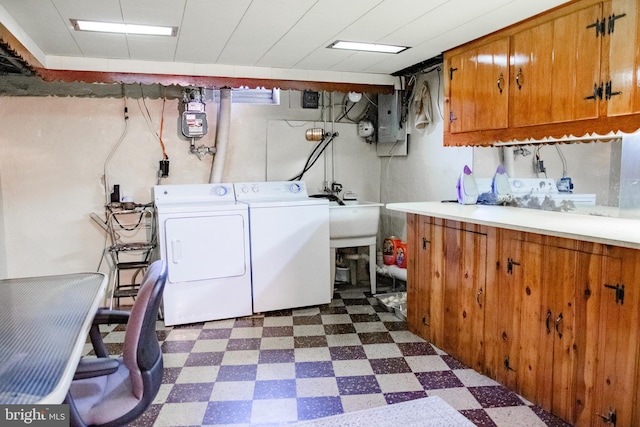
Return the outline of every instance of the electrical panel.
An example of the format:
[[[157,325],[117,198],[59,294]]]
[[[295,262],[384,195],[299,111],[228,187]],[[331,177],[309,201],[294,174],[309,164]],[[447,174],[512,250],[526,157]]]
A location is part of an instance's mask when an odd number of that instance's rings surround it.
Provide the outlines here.
[[[378,95],[377,128],[377,140],[376,149],[378,157],[383,157],[406,156],[408,151],[407,147],[408,143],[408,136],[406,127],[406,123],[401,126],[400,121],[400,115],[399,92],[395,90],[393,94],[382,94]]]
[[[382,94],[378,95],[378,126],[377,143],[394,143],[399,139],[398,104],[398,99],[397,90],[392,94]]]

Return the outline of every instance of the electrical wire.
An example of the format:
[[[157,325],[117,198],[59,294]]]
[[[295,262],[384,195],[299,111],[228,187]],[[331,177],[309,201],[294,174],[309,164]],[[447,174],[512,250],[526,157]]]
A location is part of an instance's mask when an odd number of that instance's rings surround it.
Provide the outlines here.
[[[348,103],[348,99],[346,99],[343,105],[343,114],[336,119],[337,120],[334,120],[338,122],[344,118],[348,118],[347,119],[352,122],[356,122],[355,121],[348,117],[348,113],[358,104],[354,102],[348,109],[346,107]]]
[[[159,141],[162,151],[163,159],[168,159],[166,152],[165,146],[164,142],[162,138],[163,133],[164,117],[165,108],[166,102],[166,88],[165,93],[163,100],[159,133],[155,129],[152,117],[145,100],[143,89],[142,85],[140,84],[141,97],[137,102],[140,110],[142,112],[148,127],[150,131],[155,137]],[[141,99],[144,106],[144,111],[140,104],[140,99]]]
[[[123,141],[127,133],[128,129],[128,118],[129,120],[126,98],[124,95],[124,84],[122,87],[123,94],[124,108],[124,121],[125,125],[123,131],[120,136],[116,143],[108,154],[103,165],[104,187],[105,192],[106,204],[110,204],[110,192],[109,194],[110,187],[108,177],[108,165],[112,157],[115,153]]]
[[[289,181],[300,180],[308,170],[310,170],[334,139],[336,134],[325,134],[321,140],[316,145],[308,157],[302,170],[299,174],[289,179]],[[329,140],[326,136],[330,136]]]
[[[164,116],[166,101],[166,95],[163,99],[160,127],[159,132],[159,141],[162,151],[163,159],[166,160],[168,159],[168,156],[167,156],[164,142],[162,138],[163,132],[164,120]]]
[[[539,176],[540,173],[544,173],[545,178],[547,178],[546,169],[544,170],[540,170],[541,160],[542,162],[540,155],[541,146],[539,146],[535,148],[534,154],[535,154],[533,158],[534,165],[533,166],[537,176]]]
[[[566,159],[559,146],[559,145],[556,144],[555,147],[558,154],[561,160],[563,169],[562,172],[562,177],[565,178],[567,174],[567,163]]]

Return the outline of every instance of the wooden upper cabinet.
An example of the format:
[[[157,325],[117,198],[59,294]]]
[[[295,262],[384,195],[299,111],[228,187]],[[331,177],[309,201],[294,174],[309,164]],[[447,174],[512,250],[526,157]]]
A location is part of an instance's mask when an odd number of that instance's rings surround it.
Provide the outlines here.
[[[521,126],[551,122],[551,99],[552,89],[551,85],[553,54],[553,24],[548,22],[517,34],[513,37],[512,60],[512,80],[514,84],[511,86],[512,104],[511,121],[513,126]]]
[[[601,38],[597,36],[592,26],[602,15],[602,6],[598,4],[559,18],[553,21],[553,48],[551,112],[551,118],[553,122],[559,122],[595,118],[599,115],[599,100],[595,94],[601,71]]]
[[[594,95],[600,81],[601,37],[591,25],[600,21],[602,14],[602,6],[598,4],[549,21],[514,35],[511,62],[512,87],[511,92],[512,98],[511,125],[516,127],[584,119],[598,117],[599,98]]]
[[[561,138],[567,135],[580,136],[593,133],[606,134],[613,131],[634,132],[640,128],[640,3],[636,0],[578,0],[444,53],[445,70],[445,110],[450,114],[444,128],[444,145],[490,145],[494,143],[528,139]],[[502,62],[502,54],[506,50],[508,62]],[[494,91],[498,85],[503,88],[502,93]],[[499,76],[508,76],[503,85]]]
[[[508,63],[509,41],[506,37],[476,48],[472,49],[450,58],[448,68],[448,74],[450,93],[449,119],[451,133],[501,128],[508,127]]]
[[[607,33],[609,45],[608,56],[605,60],[608,64],[608,72],[604,79],[604,95],[607,99],[607,116],[614,116],[640,112],[640,90],[639,86],[640,62],[640,33],[638,24],[640,20],[640,8],[636,0],[614,0],[605,4],[607,24]]]

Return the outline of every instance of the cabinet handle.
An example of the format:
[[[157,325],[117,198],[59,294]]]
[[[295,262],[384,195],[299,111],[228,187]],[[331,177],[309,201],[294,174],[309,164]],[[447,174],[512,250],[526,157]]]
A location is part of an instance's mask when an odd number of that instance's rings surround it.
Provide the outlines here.
[[[504,81],[503,73],[500,73],[500,74],[497,81],[497,86],[501,95],[503,93],[504,85]]]
[[[622,18],[626,16],[626,12],[622,14],[618,15],[610,15],[608,19],[608,26],[607,33],[610,34],[614,32],[615,22],[618,19]]]
[[[563,334],[560,332],[559,327],[560,322],[563,320],[563,315],[561,312],[555,322],[555,329],[557,333],[559,338],[561,339]]]
[[[482,306],[482,302],[481,304],[480,298],[483,292],[483,290],[481,287],[477,293],[476,298],[478,304],[481,309]]]
[[[586,26],[587,29],[591,28],[595,28],[595,34],[596,38],[600,36],[601,34],[604,35],[605,33],[606,22],[606,18],[603,18],[602,22],[598,19],[597,18],[596,22]]]
[[[624,304],[624,285],[619,285],[621,284],[616,283],[615,287],[614,285],[604,284],[604,287],[615,291],[615,300],[616,304],[619,303],[622,305]]]
[[[518,85],[518,89],[522,89],[522,87],[524,83],[524,77],[523,72],[521,67],[515,77],[516,84]]]
[[[604,415],[599,413],[596,413],[596,415],[602,418],[604,422],[608,424],[609,423],[613,425],[614,426],[616,426],[617,420],[617,414],[615,410],[612,411],[610,410],[608,415]]]
[[[509,356],[508,356],[504,359],[503,364],[506,370],[514,371],[515,373],[515,370],[510,364]]]
[[[613,92],[612,89],[612,82],[610,81],[606,83],[605,88],[605,99],[608,100],[613,96],[621,95],[622,93],[622,91]]]
[[[450,67],[449,72],[450,80],[454,79],[453,78],[453,73],[459,69],[457,68]]]
[[[550,321],[552,314],[551,310],[549,308],[547,313],[546,320],[546,328],[547,334],[550,334],[551,332],[550,325]]]
[[[426,249],[427,243],[430,243],[430,241],[423,237],[422,240],[422,248],[425,249]]]
[[[602,99],[603,97],[603,87],[602,82],[598,87],[597,83],[594,83],[594,85],[593,94],[584,98],[586,100],[591,100]]]

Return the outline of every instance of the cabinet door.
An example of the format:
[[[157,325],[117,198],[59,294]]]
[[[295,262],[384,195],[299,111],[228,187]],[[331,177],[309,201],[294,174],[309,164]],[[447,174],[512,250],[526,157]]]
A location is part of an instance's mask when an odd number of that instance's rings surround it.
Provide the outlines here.
[[[475,73],[476,65],[475,60],[476,54],[476,50],[474,49],[451,57],[449,64],[449,75],[447,76],[450,80],[449,86],[450,90],[450,133],[456,133],[474,130],[475,126],[475,113],[476,109],[475,98],[475,91],[476,79]]]
[[[408,271],[407,294],[407,323],[410,331],[426,340],[431,340],[430,322],[432,277],[431,260],[431,218],[409,214],[407,224],[408,247]]]
[[[594,95],[594,90],[599,86],[602,36],[590,25],[601,20],[602,4],[596,4],[513,35],[512,68],[512,126],[521,126],[571,121],[598,117],[600,97]]]
[[[607,30],[610,46],[608,59],[610,88],[611,96],[607,103],[607,116],[614,116],[640,112],[640,90],[638,86],[640,74],[640,29],[638,24],[640,20],[639,14],[640,10],[637,0],[611,0],[611,9],[608,13],[607,24]]]
[[[576,261],[576,251],[547,245],[541,241],[526,241],[519,239],[517,234],[503,240],[503,267],[500,276],[500,293],[503,298],[500,308],[504,311],[500,324],[504,363],[499,375],[499,381],[564,419],[571,420],[573,415],[575,389],[573,379],[574,356],[573,339]]]
[[[545,245],[543,249],[542,264],[542,304],[540,328],[542,332],[540,338],[536,389],[536,400],[540,406],[566,420],[573,420],[575,388],[574,379],[575,354],[574,347],[574,314],[575,300],[577,251],[573,250]]]
[[[600,70],[602,37],[597,35],[596,30],[590,26],[602,17],[602,5],[598,4],[553,20],[553,58],[551,96],[551,116],[553,122],[561,122],[584,119],[597,118],[600,99],[594,95],[594,89],[600,81]]]
[[[511,70],[511,125],[517,127],[551,122],[552,76],[553,52],[553,22],[547,22],[516,34],[512,37]]]
[[[508,69],[508,60],[509,40],[505,37],[488,44],[478,49],[476,63],[477,69],[475,101],[476,99],[475,130],[484,130],[504,128],[508,126],[509,67]]]
[[[476,232],[452,227],[434,225],[432,233],[443,237],[435,240],[443,242],[443,261],[438,263],[439,275],[444,278],[444,291],[442,296],[443,306],[442,314],[443,318],[440,344],[443,350],[457,357],[460,361],[477,370],[482,371],[484,364],[483,352],[484,330],[484,315],[483,302],[486,278],[486,269],[487,235]]]
[[[542,280],[541,275],[542,245],[522,241],[519,233],[505,232],[501,242],[502,259],[498,279],[498,295],[500,295],[500,312],[498,316],[496,332],[499,336],[498,343],[500,350],[496,377],[499,382],[531,399],[535,399],[539,358],[538,351],[531,351],[532,348],[538,349],[541,332],[541,320]]]
[[[592,425],[603,426],[612,425],[611,420],[615,413],[616,426],[638,425],[632,422],[634,406],[633,394],[635,382],[637,377],[636,364],[638,340],[638,307],[640,307],[640,299],[635,285],[638,271],[637,265],[638,257],[629,250],[629,256],[617,257],[603,257],[603,281],[599,286],[599,303],[600,325],[594,389],[595,403],[595,410],[592,415]],[[624,291],[619,291],[624,285]]]
[[[508,127],[508,55],[509,41],[506,37],[476,48],[472,49],[451,57],[449,61],[450,127],[451,133],[504,128]]]

